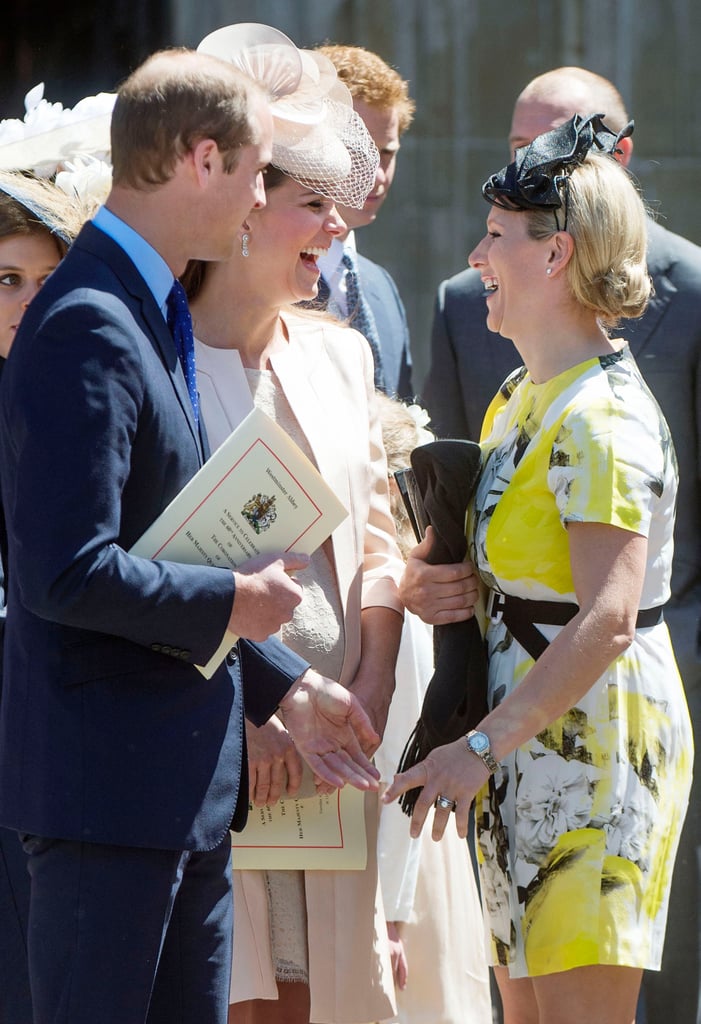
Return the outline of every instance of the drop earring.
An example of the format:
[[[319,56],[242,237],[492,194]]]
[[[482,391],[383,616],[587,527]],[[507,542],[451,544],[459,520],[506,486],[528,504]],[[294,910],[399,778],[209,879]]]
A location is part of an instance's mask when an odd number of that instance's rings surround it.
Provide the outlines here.
[[[241,239],[241,255],[246,258],[249,256],[248,243],[250,239],[250,235],[247,233],[243,233]]]

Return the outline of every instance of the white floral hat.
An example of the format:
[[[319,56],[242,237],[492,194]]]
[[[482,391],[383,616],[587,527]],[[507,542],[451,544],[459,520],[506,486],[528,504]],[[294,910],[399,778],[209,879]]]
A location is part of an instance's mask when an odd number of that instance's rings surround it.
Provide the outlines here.
[[[272,163],[300,183],[344,206],[361,208],[373,186],[379,161],[379,153],[361,118],[353,109],[351,93],[338,77],[333,63],[317,51],[301,50],[283,33],[269,26],[253,23],[242,23],[215,30],[201,41],[197,50],[229,61],[258,83],[267,94],[274,123]]]
[[[101,93],[83,98],[72,108],[64,108],[61,103],[52,103],[44,99],[44,83],[40,83],[25,95],[25,119],[6,119],[0,122],[0,169],[30,171],[45,178],[53,175],[60,166],[79,157],[88,155],[98,158],[110,153],[110,121],[116,95],[111,93]]]

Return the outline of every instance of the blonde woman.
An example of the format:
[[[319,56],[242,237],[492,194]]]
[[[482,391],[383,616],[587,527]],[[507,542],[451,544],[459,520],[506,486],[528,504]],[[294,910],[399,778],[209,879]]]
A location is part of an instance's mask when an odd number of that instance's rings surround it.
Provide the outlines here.
[[[662,610],[670,592],[673,520],[677,483],[676,459],[666,423],[625,344],[614,334],[617,319],[642,314],[651,288],[646,269],[646,218],[642,202],[628,174],[610,155],[619,141],[598,116],[575,117],[517,152],[514,162],[487,180],[482,191],[491,205],[485,237],[469,257],[485,284],[488,327],[514,342],[524,362],[492,402],[483,427],[481,476],[472,511],[472,558],[488,589],[489,712],[473,734],[441,748],[395,781],[388,794],[390,800],[411,786],[423,785],[411,829],[417,835],[434,800],[433,836],[439,838],[454,814],[460,834],[465,834],[469,805],[475,796],[483,901],[491,936],[491,952],[504,1007],[505,1024],[557,1024],[565,1015],[569,1023],[632,1024],[643,969],[659,969],[674,856],[687,804],[692,762],[692,739],[688,713]],[[418,584],[428,569],[412,558],[402,592],[410,606],[419,607]]]

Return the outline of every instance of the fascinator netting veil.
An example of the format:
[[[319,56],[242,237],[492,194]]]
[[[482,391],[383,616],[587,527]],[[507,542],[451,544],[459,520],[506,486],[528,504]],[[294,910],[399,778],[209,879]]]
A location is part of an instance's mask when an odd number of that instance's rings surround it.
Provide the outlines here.
[[[482,188],[483,197],[491,204],[508,210],[559,209],[566,205],[569,176],[574,169],[583,163],[590,151],[594,150],[612,155],[617,153],[620,140],[633,134],[634,122],[630,121],[618,134],[607,127],[603,120],[604,114],[592,114],[586,117],[575,114],[571,119],[556,128],[537,137],[528,145],[516,150],[513,162],[488,178]]]
[[[268,26],[254,23],[243,23],[222,28],[204,37],[197,50],[231,62],[260,85],[267,95],[274,124],[272,164],[306,187],[344,206],[361,208],[373,186],[379,161],[379,154],[363,121],[354,110],[350,92],[340,80],[331,61],[317,51],[301,50],[283,33]]]

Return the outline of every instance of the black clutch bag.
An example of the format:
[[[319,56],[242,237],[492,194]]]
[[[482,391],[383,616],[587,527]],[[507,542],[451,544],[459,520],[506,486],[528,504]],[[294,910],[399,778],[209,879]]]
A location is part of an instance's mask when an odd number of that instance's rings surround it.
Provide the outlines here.
[[[401,773],[424,759],[434,747],[454,741],[476,726],[486,714],[487,668],[486,650],[477,621],[473,617],[465,621],[434,627],[434,672],[426,692],[420,717],[405,746],[398,768]],[[465,526],[467,508],[479,477],[480,465],[480,449],[478,444],[464,440],[439,440],[416,448],[411,454],[411,469],[401,470],[395,476],[418,541],[422,539],[429,524],[434,528],[435,540],[427,559],[431,564],[454,563],[464,560],[467,549]],[[421,788],[414,788],[399,798],[402,809],[411,816]]]

